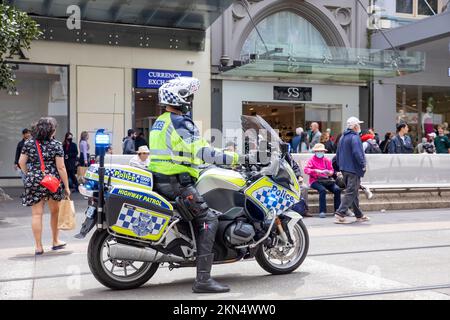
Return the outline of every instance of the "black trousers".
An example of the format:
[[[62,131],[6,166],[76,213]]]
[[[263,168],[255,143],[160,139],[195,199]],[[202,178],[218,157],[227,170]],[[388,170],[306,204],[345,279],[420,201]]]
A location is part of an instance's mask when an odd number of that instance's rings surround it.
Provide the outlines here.
[[[182,183],[178,176],[164,176],[154,174],[154,191],[158,193],[167,199],[173,201],[179,196],[184,200],[184,202],[191,213],[194,216],[193,223],[196,233],[197,256],[207,255],[211,254],[219,224],[217,215],[210,209],[205,201],[194,186],[194,180],[188,181],[189,179],[184,178]]]
[[[75,189],[79,188],[78,187],[78,183],[76,175],[76,173],[75,169],[67,169],[66,167],[66,170],[68,177],[70,188]]]

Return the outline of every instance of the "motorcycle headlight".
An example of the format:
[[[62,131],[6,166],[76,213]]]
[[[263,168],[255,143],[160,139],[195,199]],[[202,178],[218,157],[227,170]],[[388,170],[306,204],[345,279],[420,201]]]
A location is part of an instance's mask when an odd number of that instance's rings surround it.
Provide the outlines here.
[[[266,214],[266,219],[271,220],[275,217],[273,216],[276,216],[277,213],[275,209],[273,209],[269,210]]]
[[[90,180],[87,180],[85,184],[79,186],[79,190],[80,194],[86,197],[93,197],[96,190],[98,190],[98,183],[94,181]]]

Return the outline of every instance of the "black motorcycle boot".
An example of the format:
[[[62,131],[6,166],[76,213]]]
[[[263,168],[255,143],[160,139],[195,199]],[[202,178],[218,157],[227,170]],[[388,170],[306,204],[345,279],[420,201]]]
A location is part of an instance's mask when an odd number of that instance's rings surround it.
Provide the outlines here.
[[[197,257],[197,276],[192,288],[194,293],[219,293],[230,292],[230,287],[223,285],[211,278],[210,273],[211,271],[214,254],[210,254],[208,255],[202,255]]]

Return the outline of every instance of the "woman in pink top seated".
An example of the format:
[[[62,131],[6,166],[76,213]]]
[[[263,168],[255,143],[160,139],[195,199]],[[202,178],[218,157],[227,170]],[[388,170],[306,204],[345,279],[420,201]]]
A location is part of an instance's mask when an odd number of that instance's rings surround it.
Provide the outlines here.
[[[319,192],[319,196],[320,218],[326,218],[326,196],[327,190],[334,194],[334,212],[339,208],[341,201],[341,190],[331,178],[334,172],[331,160],[330,160],[324,156],[326,151],[324,145],[319,143],[315,145],[312,151],[314,155],[308,162],[303,171],[310,176],[309,181],[311,187]]]

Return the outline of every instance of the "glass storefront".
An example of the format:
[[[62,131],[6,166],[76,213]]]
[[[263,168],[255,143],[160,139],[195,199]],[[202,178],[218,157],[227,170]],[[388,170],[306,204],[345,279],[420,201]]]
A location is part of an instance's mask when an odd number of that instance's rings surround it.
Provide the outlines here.
[[[13,65],[17,79],[16,87],[17,85],[18,94],[9,94],[5,91],[0,91],[0,111],[2,118],[0,129],[0,143],[3,152],[0,155],[0,178],[14,178],[18,176],[13,167],[14,163],[15,153],[17,144],[22,138],[22,130],[25,128],[30,128],[32,123],[36,121],[41,117],[48,116],[54,117],[58,121],[58,126],[56,134],[56,139],[63,141],[65,133],[69,130],[69,106],[68,99],[69,95],[68,76],[69,71],[67,66],[44,65],[18,63]]]
[[[158,98],[158,89],[134,89],[134,128],[138,133],[142,132],[146,140],[148,140],[150,130],[157,117],[162,114],[163,110],[159,105]]]
[[[138,134],[143,133],[146,140],[148,141],[151,128],[158,117],[164,112],[164,108],[159,105],[158,90],[166,81],[180,77],[193,77],[192,71],[161,70],[159,69],[134,69],[134,75],[133,101],[134,105],[133,110],[133,127],[137,132]]]
[[[408,123],[410,130],[410,135],[416,143],[429,134],[436,131],[438,125],[443,125],[448,128],[448,124],[450,121],[450,87],[407,86],[397,86],[397,99],[396,103],[397,107],[397,123],[404,122]]]
[[[342,131],[342,105],[302,103],[278,103],[250,102],[243,102],[243,115],[258,115],[264,118],[274,129],[278,130],[283,141],[290,142],[295,134],[296,127],[302,127],[307,132],[312,122],[317,122],[322,132],[329,128],[334,136]]]

